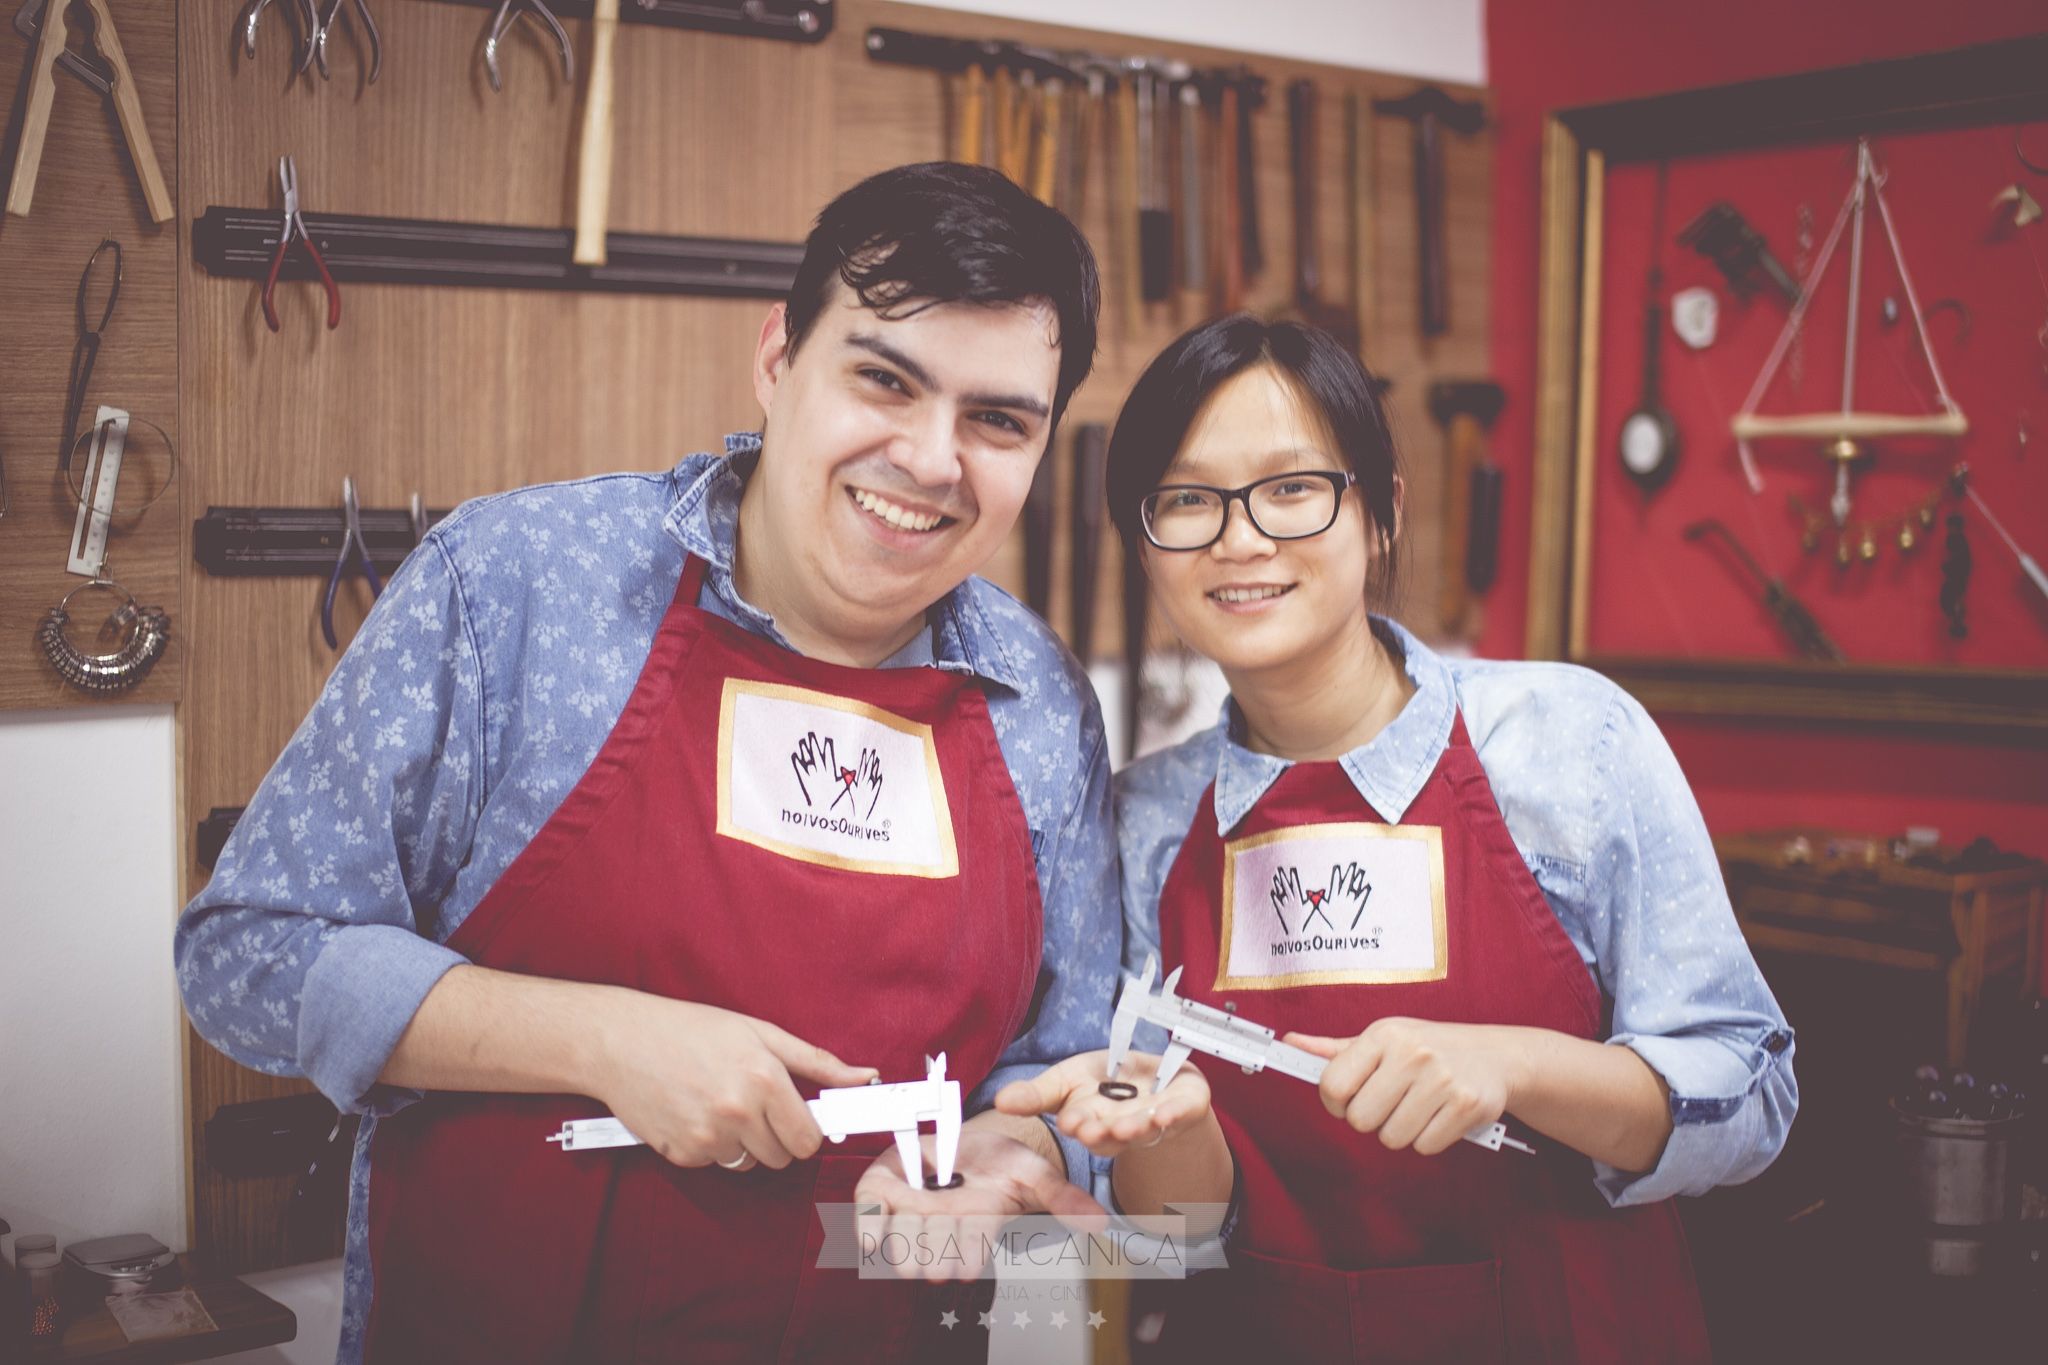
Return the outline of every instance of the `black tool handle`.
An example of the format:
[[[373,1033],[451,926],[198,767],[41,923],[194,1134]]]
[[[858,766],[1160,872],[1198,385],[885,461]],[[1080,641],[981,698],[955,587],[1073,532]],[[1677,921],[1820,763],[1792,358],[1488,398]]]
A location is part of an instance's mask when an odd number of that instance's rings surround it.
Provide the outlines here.
[[[1500,467],[1489,461],[1481,461],[1471,472],[1469,522],[1464,571],[1467,585],[1472,593],[1482,594],[1489,590],[1496,576],[1504,475]]]
[[[1173,222],[1170,208],[1166,204],[1166,136],[1163,104],[1172,98],[1168,88],[1145,71],[1137,74],[1139,97],[1140,196],[1138,213],[1141,296],[1147,302],[1162,302],[1170,296],[1172,282]]]
[[[1311,81],[1300,79],[1290,83],[1287,90],[1291,187],[1294,219],[1295,278],[1297,300],[1305,304],[1319,298],[1320,272],[1317,236],[1315,89]]]
[[[1139,210],[1139,227],[1141,270],[1141,293],[1146,302],[1157,302],[1167,299],[1171,292],[1173,225],[1170,212],[1163,209],[1147,208]]]
[[[1804,657],[1825,662],[1842,662],[1844,657],[1808,609],[1788,592],[1778,580],[1771,579],[1766,587],[1764,601],[1794,645]]]
[[[1096,601],[1104,509],[1108,429],[1099,423],[1077,426],[1073,441],[1074,474],[1070,511],[1072,579],[1070,585],[1070,645],[1084,667],[1092,660]]]
[[[1026,602],[1033,612],[1044,618],[1048,615],[1051,595],[1053,533],[1054,523],[1054,458],[1049,454],[1040,460],[1024,509]]]
[[[1426,337],[1437,337],[1449,330],[1448,250],[1445,199],[1445,171],[1440,121],[1433,115],[1425,114],[1417,120],[1414,133],[1414,178],[1417,201],[1420,262],[1420,314],[1422,334]]]
[[[1259,222],[1259,200],[1256,149],[1252,116],[1256,98],[1252,88],[1240,86],[1236,103],[1236,112],[1238,224],[1242,276],[1246,282],[1254,280],[1263,272],[1264,260]]]

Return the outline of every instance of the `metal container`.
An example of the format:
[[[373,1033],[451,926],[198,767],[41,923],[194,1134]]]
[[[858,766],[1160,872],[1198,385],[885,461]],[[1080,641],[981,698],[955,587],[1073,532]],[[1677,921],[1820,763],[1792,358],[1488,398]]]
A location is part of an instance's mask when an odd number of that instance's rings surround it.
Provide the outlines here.
[[[176,1255],[151,1235],[139,1233],[108,1237],[70,1244],[63,1257],[95,1300],[112,1294],[150,1292],[177,1282]]]
[[[1924,1117],[1907,1112],[1894,1103],[1893,1109],[1898,1121],[1897,1140],[1911,1216],[1923,1222],[1958,1228],[1982,1227],[2017,1220],[2020,1191],[2017,1160],[2026,1115],[1988,1120]]]

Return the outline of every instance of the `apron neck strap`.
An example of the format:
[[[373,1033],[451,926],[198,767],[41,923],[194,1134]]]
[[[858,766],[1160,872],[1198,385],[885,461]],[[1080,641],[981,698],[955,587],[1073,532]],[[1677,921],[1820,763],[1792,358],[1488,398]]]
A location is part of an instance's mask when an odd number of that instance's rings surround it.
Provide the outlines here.
[[[705,562],[694,554],[687,554],[677,594],[683,604],[692,607],[696,605],[702,589],[705,569]]]

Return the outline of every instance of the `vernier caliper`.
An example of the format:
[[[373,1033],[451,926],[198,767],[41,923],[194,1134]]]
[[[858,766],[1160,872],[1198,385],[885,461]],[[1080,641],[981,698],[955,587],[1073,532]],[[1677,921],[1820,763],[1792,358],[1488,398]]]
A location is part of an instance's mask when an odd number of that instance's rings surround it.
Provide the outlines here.
[[[1176,966],[1156,995],[1150,991],[1157,974],[1157,958],[1148,957],[1142,978],[1126,978],[1113,1015],[1105,1085],[1120,1085],[1115,1079],[1129,1051],[1137,1024],[1142,1021],[1162,1026],[1170,1035],[1153,1088],[1155,1094],[1165,1086],[1194,1050],[1240,1066],[1248,1075],[1269,1069],[1318,1085],[1328,1063],[1326,1059],[1278,1040],[1275,1031],[1213,1007],[1178,997],[1173,993],[1183,969]],[[1504,1123],[1494,1122],[1464,1134],[1464,1140],[1498,1152],[1503,1146],[1534,1154],[1532,1146],[1508,1136]]]
[[[826,1089],[807,1104],[821,1131],[836,1144],[852,1133],[892,1132],[906,1177],[923,1169],[919,1125],[926,1122],[936,1125],[935,1178],[924,1178],[926,1188],[949,1188],[958,1182],[954,1170],[962,1123],[959,1081],[946,1079],[946,1054],[927,1059],[927,1077],[921,1081]],[[545,1138],[568,1151],[640,1145],[644,1142],[613,1117],[565,1121],[560,1131]]]

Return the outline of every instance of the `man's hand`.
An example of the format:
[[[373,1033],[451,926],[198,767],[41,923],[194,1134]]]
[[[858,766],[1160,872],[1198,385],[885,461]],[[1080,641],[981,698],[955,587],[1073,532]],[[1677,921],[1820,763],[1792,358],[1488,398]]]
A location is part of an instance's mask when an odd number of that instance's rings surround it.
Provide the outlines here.
[[[598,1083],[592,1090],[630,1130],[678,1166],[718,1164],[743,1171],[757,1162],[778,1169],[817,1153],[824,1137],[791,1078],[801,1078],[825,1087],[863,1085],[877,1074],[874,1068],[854,1066],[766,1021],[705,1005],[624,991],[611,998]]]
[[[1289,1032],[1283,1041],[1331,1059],[1319,1086],[1324,1107],[1361,1133],[1376,1133],[1386,1148],[1433,1155],[1448,1149],[1474,1128],[1497,1121],[1508,1108],[1522,1061],[1512,1031],[1488,1026],[1391,1017],[1380,1019],[1351,1041]]]
[[[962,1128],[955,1167],[963,1183],[952,1190],[926,1190],[920,1173],[907,1181],[894,1146],[875,1160],[856,1186],[855,1203],[880,1206],[880,1214],[859,1219],[864,1243],[882,1248],[886,1261],[903,1278],[938,1282],[979,1279],[985,1268],[984,1249],[992,1244],[1010,1219],[1027,1213],[1047,1213],[1063,1217],[1107,1216],[1107,1211],[1038,1151],[989,1125],[968,1121]],[[924,1165],[932,1165],[932,1136],[924,1136]]]
[[[1131,1099],[1115,1100],[1101,1094],[1099,1087],[1106,1075],[1107,1051],[1100,1050],[1068,1058],[1030,1079],[1010,1083],[995,1095],[995,1107],[1003,1113],[1017,1115],[1051,1113],[1062,1132],[1076,1139],[1096,1155],[1113,1158],[1130,1149],[1150,1147],[1201,1124],[1210,1113],[1210,1090],[1204,1078],[1194,1066],[1184,1063],[1161,1093],[1151,1092],[1162,1058],[1138,1052],[1128,1055],[1117,1079],[1134,1085],[1138,1093]]]

